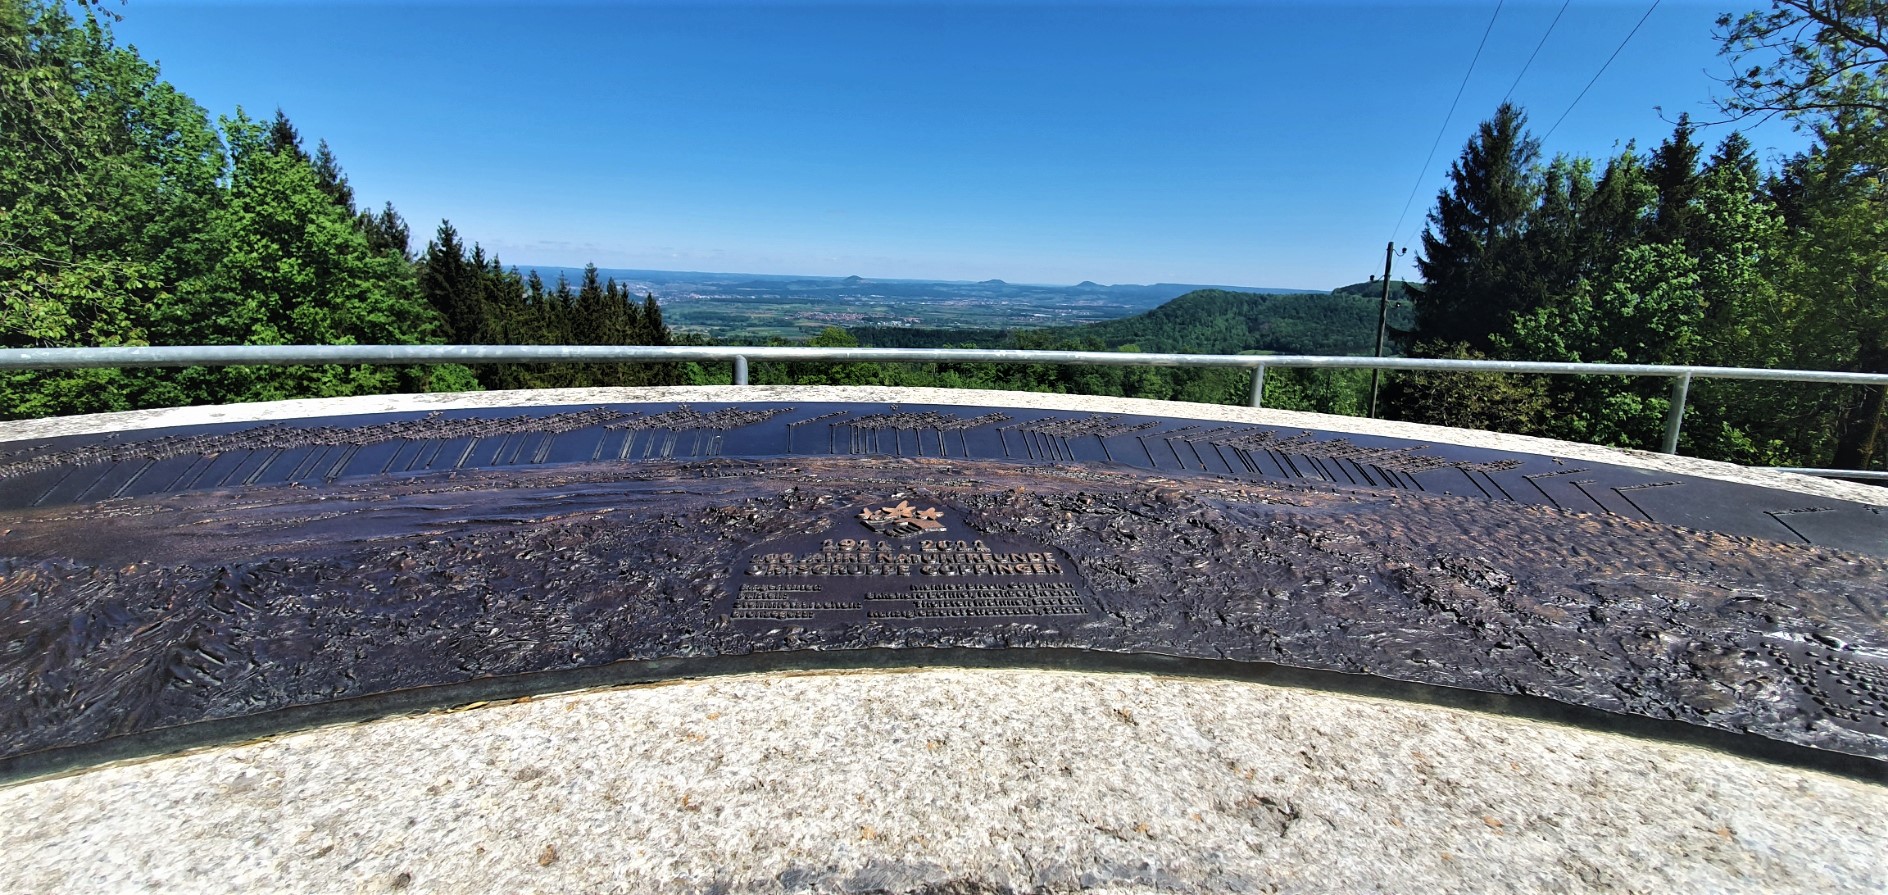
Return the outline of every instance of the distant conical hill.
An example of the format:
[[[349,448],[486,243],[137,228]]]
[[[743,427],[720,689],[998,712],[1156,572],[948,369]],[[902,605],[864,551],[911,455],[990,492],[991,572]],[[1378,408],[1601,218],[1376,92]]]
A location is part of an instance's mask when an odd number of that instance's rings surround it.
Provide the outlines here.
[[[1378,280],[1348,285],[1331,290],[1335,293],[1360,295],[1372,298],[1380,298],[1382,293],[1382,282]],[[1394,301],[1407,300],[1412,298],[1407,289],[1408,281],[1404,280],[1392,280],[1389,298]]]

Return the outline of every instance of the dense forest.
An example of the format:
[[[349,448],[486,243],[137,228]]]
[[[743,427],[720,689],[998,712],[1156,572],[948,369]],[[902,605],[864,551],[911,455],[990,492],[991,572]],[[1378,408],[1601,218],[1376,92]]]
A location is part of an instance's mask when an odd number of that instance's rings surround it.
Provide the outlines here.
[[[239,109],[212,124],[206,111],[170,84],[134,51],[114,44],[105,12],[82,4],[76,17],[63,2],[0,1],[0,347],[232,344],[407,344],[457,342],[663,344],[668,337],[656,304],[589,276],[576,287],[528,282],[461,240],[447,223],[419,258],[409,252],[409,227],[389,203],[376,210],[360,207],[335,155],[323,141],[311,152],[284,113],[260,122]],[[0,409],[8,418],[157,406],[404,391],[535,385],[641,384],[676,381],[679,370],[592,364],[550,369],[332,366],[0,373]]]
[[[1810,149],[1767,166],[1735,131],[1708,142],[1683,115],[1660,145],[1599,159],[1547,153],[1520,107],[1503,103],[1466,141],[1430,211],[1416,261],[1421,283],[1391,283],[1393,350],[1413,356],[1772,367],[1888,372],[1888,39],[1888,0],[1775,0],[1767,11],[1720,19],[1719,36],[1735,70],[1719,103],[1728,118],[1784,115],[1813,139]],[[577,283],[521,276],[443,223],[419,253],[395,207],[360,204],[327,143],[309,148],[283,112],[261,121],[238,109],[216,120],[111,35],[108,12],[58,0],[0,0],[0,347],[201,344],[671,344],[658,303],[587,270]],[[0,413],[14,417],[160,406],[393,391],[726,382],[725,366],[586,364],[557,366],[244,368],[0,373]],[[1369,354],[1382,283],[1358,283],[1320,295],[1251,295],[1203,289],[1133,318],[1044,330],[826,329],[812,345],[1008,347],[1133,352]],[[1700,381],[1692,388],[1682,452],[1747,463],[1881,468],[1888,453],[1888,389]],[[1387,375],[1385,411],[1395,417],[1643,448],[1655,445],[1667,409],[1667,382],[1623,377]],[[985,365],[755,365],[754,381],[969,386],[1243,403],[1249,383],[1243,371]],[[1340,413],[1364,412],[1368,373],[1277,370],[1268,377],[1268,405]]]
[[[1541,164],[1521,110],[1505,106],[1478,133],[1424,236],[1423,274],[1412,352],[1422,356],[1858,370],[1888,370],[1878,348],[1886,303],[1878,285],[1888,244],[1852,238],[1880,227],[1879,185],[1854,183],[1856,169],[1831,170],[1832,155],[1853,148],[1826,142],[1765,178],[1742,138],[1732,133],[1704,160],[1687,123],[1646,157],[1625,153],[1603,164],[1563,157]],[[1449,377],[1399,376],[1389,390],[1389,406],[1404,418],[1638,447],[1653,445],[1667,410],[1666,382],[1608,377]],[[1882,413],[1879,389],[1704,381],[1694,387],[1682,450],[1747,463],[1824,463],[1853,468],[1880,462]]]
[[[1423,356],[1594,362],[1660,363],[1888,372],[1888,92],[1888,3],[1776,0],[1768,11],[1719,18],[1719,36],[1736,72],[1719,104],[1728,120],[1781,115],[1813,138],[1810,148],[1765,171],[1748,142],[1734,131],[1706,148],[1684,115],[1661,145],[1600,160],[1545,154],[1522,109],[1504,103],[1475,133],[1451,169],[1422,236],[1412,353]],[[1745,463],[1880,468],[1884,460],[1884,389],[1700,380],[1692,389],[1681,452]],[[1406,419],[1493,428],[1623,446],[1652,447],[1668,407],[1667,382],[1606,377],[1450,377],[1397,376],[1388,392],[1390,410]]]

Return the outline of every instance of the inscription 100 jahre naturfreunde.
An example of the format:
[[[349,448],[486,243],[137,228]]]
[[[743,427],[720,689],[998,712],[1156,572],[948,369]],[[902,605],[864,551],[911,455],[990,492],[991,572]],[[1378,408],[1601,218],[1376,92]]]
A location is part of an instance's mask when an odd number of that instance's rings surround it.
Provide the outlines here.
[[[1061,556],[1050,550],[1016,550],[1000,545],[993,547],[981,539],[914,539],[897,542],[870,538],[826,538],[812,551],[777,550],[750,556],[730,616],[736,620],[813,619],[826,612],[864,611],[868,619],[985,618],[1086,614],[1087,608]]]

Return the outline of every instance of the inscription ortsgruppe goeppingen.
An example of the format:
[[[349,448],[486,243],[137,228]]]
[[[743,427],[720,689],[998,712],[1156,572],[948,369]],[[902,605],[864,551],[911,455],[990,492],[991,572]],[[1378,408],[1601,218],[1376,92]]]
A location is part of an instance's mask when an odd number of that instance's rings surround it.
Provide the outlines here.
[[[787,619],[839,621],[937,619],[993,621],[1087,615],[1092,603],[1084,599],[1086,588],[1070,559],[1055,548],[1014,537],[975,533],[952,508],[916,507],[901,500],[894,506],[867,505],[833,520],[827,535],[765,542],[738,561],[730,580],[729,619],[761,623]]]
[[[843,652],[1014,648],[1076,656],[1163,656],[1311,670],[1505,695],[1689,725],[1888,764],[1888,517],[1881,506],[1571,459],[1253,425],[1004,407],[654,403],[379,415],[0,443],[0,776],[42,770],[112,740],[177,745],[179,732],[250,718],[249,737],[301,709],[548,675],[772,654],[814,666]]]

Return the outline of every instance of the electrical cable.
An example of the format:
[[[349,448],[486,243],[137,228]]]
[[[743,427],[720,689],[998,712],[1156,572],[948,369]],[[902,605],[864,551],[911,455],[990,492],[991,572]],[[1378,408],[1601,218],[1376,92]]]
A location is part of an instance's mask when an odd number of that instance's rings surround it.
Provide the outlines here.
[[[1573,0],[1565,0],[1563,4],[1534,50],[1517,75],[1515,80],[1503,98],[1504,103],[1510,98],[1538,55],[1567,9]]]
[[[1651,6],[1603,65],[1541,139],[1543,143],[1549,138],[1607,69],[1660,4],[1663,0],[1653,0]]]
[[[1506,0],[1499,0],[1474,55],[1429,152],[1421,172],[1411,190],[1393,232],[1400,232],[1402,224],[1415,197],[1419,191],[1435,153],[1447,131],[1449,124],[1482,53],[1489,35]]]

